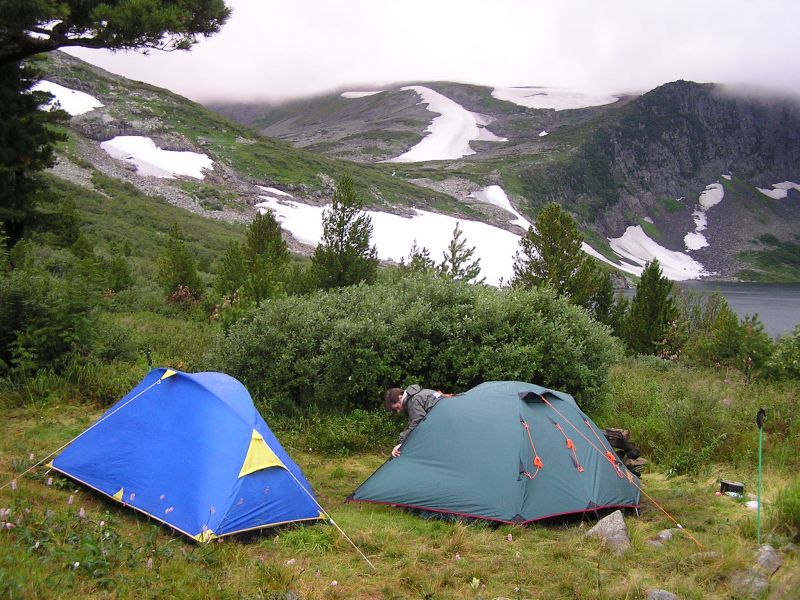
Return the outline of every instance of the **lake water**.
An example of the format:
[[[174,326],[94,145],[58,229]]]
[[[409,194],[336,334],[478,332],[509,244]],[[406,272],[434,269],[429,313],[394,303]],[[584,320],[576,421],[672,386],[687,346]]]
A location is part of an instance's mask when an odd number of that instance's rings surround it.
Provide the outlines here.
[[[800,284],[731,283],[725,282],[692,281],[675,282],[675,286],[683,289],[707,293],[719,292],[725,298],[729,305],[740,317],[757,314],[764,325],[765,330],[772,338],[791,332],[800,320]],[[631,297],[635,290],[630,290]]]

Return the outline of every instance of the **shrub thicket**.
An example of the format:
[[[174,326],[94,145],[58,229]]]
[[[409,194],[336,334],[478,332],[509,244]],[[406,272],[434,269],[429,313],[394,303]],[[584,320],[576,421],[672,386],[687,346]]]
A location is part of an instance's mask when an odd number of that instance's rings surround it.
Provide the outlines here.
[[[240,379],[256,397],[278,412],[315,407],[325,409],[375,408],[385,387],[415,383],[456,393],[488,380],[524,380],[572,393],[588,413],[600,409],[606,397],[609,363],[616,357],[618,345],[605,327],[594,322],[583,310],[542,290],[498,290],[420,274],[401,279],[393,284],[363,285],[270,301],[235,324],[214,353],[213,365]]]

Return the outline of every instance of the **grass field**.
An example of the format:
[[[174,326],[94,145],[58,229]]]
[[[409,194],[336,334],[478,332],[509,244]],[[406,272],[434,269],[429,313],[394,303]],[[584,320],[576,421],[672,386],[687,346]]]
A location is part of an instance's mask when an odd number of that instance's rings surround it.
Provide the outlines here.
[[[594,520],[521,526],[470,524],[421,518],[398,508],[344,502],[346,497],[385,460],[385,455],[373,453],[342,457],[324,456],[308,447],[310,437],[276,433],[313,485],[323,507],[374,565],[373,569],[329,523],[286,527],[245,538],[235,537],[199,546],[148,519],[63,478],[52,477],[41,468],[22,478],[19,474],[76,435],[102,413],[95,405],[75,404],[6,409],[0,451],[0,485],[17,482],[0,490],[0,508],[11,512],[2,519],[14,526],[0,531],[0,598],[169,598],[570,598],[645,598],[648,589],[664,588],[684,598],[736,598],[739,591],[728,584],[728,574],[751,566],[756,545],[756,513],[734,498],[714,496],[721,478],[735,478],[747,482],[747,491],[755,491],[755,471],[733,471],[727,466],[711,467],[701,476],[668,478],[656,471],[645,474],[643,489],[676,518],[702,545],[681,534],[656,549],[646,541],[675,524],[645,497],[640,515],[625,516],[633,547],[619,557],[585,534]],[[790,598],[800,586],[800,557],[783,552],[784,566],[772,577],[770,598]],[[765,502],[786,482],[785,475],[767,468],[764,477]],[[762,537],[780,548],[788,540],[771,535],[768,518],[763,516]]]

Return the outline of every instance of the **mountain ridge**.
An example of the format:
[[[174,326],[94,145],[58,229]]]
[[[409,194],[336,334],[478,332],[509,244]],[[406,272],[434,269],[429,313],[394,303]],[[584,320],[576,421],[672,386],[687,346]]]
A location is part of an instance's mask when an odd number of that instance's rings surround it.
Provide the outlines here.
[[[165,189],[186,208],[211,217],[247,221],[263,193],[258,186],[276,186],[309,204],[324,204],[331,195],[335,179],[345,172],[353,173],[370,208],[403,215],[420,207],[517,231],[505,211],[475,199],[478,191],[492,185],[501,185],[514,207],[532,222],[539,207],[556,200],[574,213],[589,241],[607,259],[621,260],[612,243],[637,226],[657,244],[700,261],[715,278],[800,280],[797,228],[800,192],[790,186],[783,200],[769,198],[757,190],[784,181],[800,181],[795,165],[800,165],[800,107],[787,99],[745,100],[709,83],[675,82],[637,96],[624,96],[612,104],[565,110],[529,108],[492,97],[490,87],[430,81],[424,85],[470,111],[487,116],[491,132],[509,139],[505,142],[469,142],[475,154],[447,160],[398,164],[376,162],[401,154],[424,138],[434,116],[413,90],[390,89],[353,99],[332,95],[282,105],[280,111],[258,117],[260,108],[241,104],[227,113],[249,111],[243,121],[266,124],[260,132],[226,119],[226,111],[212,104],[222,115],[159,88],[126,80],[64,55],[50,59],[47,76],[80,90],[97,92],[108,107],[71,119],[74,158],[105,162],[102,168],[162,196]],[[209,153],[216,166],[202,182],[149,182],[103,157],[94,144],[119,134],[153,136],[162,148]],[[685,237],[697,229],[698,198],[710,183],[720,185],[725,199],[705,212],[707,247],[690,250],[683,246]],[[283,128],[283,140],[264,136],[264,129]],[[308,253],[308,245],[294,244],[296,250]],[[760,259],[774,254],[772,262]]]

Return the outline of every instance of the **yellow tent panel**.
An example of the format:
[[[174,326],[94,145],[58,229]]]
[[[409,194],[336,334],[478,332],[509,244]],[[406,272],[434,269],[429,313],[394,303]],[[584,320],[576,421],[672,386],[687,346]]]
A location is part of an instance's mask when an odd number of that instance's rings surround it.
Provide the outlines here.
[[[274,466],[286,468],[283,463],[269,447],[262,436],[255,430],[253,430],[249,447],[242,467],[239,474],[240,478],[250,473],[263,469]]]

